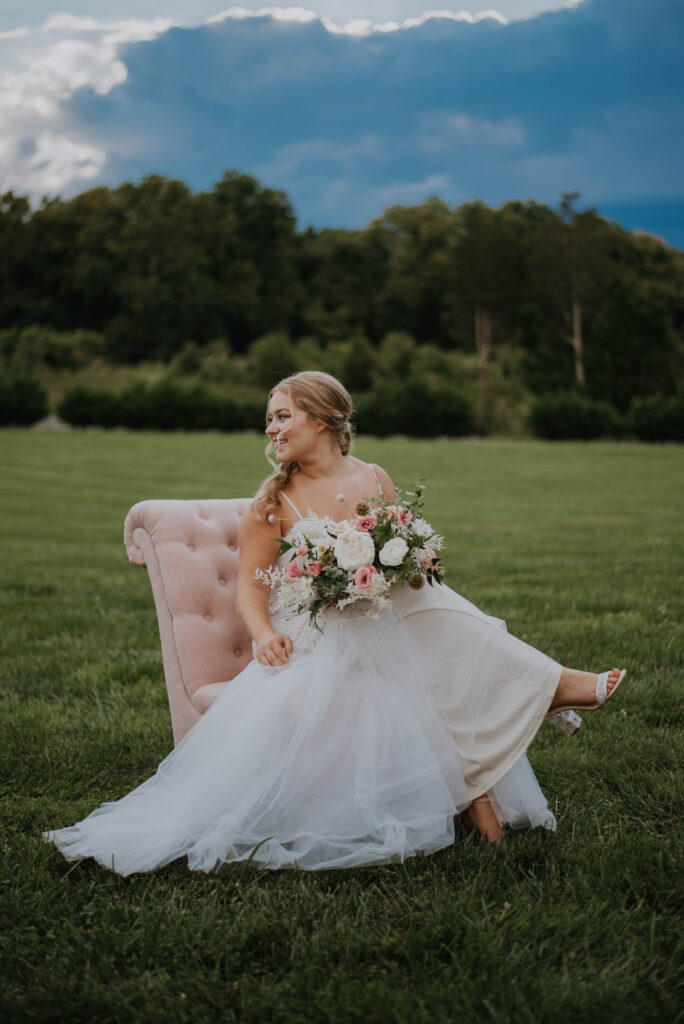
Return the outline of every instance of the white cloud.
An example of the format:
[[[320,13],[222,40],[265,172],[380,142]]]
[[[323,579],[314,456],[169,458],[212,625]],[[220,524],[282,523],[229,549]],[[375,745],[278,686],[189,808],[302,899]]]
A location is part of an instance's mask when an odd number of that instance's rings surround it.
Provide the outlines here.
[[[377,24],[366,18],[355,18],[342,26],[325,15],[321,15],[304,7],[290,7],[286,8],[268,7],[257,9],[247,9],[243,7],[233,7],[206,19],[208,24],[219,23],[229,19],[243,19],[269,16],[277,20],[305,23],[317,20],[331,33],[355,36],[367,36],[377,32],[385,33],[416,27],[434,19],[442,19],[467,22],[473,24],[484,19],[494,19],[504,26],[508,23],[505,17],[495,10],[490,9],[474,15],[466,11],[454,12],[446,10],[428,10],[419,17],[406,18],[402,23],[394,21]]]
[[[278,8],[272,7],[263,8],[256,10],[236,6],[214,15],[206,19],[207,23],[218,23],[230,18],[239,19],[270,16],[277,20],[305,23],[318,19],[319,15],[315,12],[301,7]]]
[[[387,152],[385,142],[380,136],[369,134],[347,141],[318,139],[290,144],[277,149],[267,163],[257,170],[272,177],[275,173],[278,177],[301,173],[313,165],[330,164],[336,165],[338,171],[350,171],[360,162],[382,162]]]
[[[0,32],[0,41],[20,38],[28,34],[28,28],[24,27]]]
[[[14,190],[37,197],[46,193],[57,194],[73,182],[85,182],[98,176],[106,163],[106,154],[102,149],[58,133],[45,131],[32,140],[24,140],[18,155],[16,146],[9,145],[5,138],[0,146],[0,160],[4,165],[2,176],[2,190]]]
[[[405,20],[402,27],[407,28],[419,26],[432,19],[444,19],[458,21],[464,21],[473,24],[486,19],[493,19],[504,25],[508,24],[507,19],[494,9],[490,9],[474,15],[466,11],[462,11],[455,13],[447,10],[433,11],[427,11],[417,18],[410,18]]]
[[[2,143],[0,147],[0,191],[8,188],[19,189],[36,197],[98,177],[106,163],[107,155],[103,149],[76,137],[64,122],[62,105],[79,88],[88,87],[101,96],[127,79],[127,70],[118,55],[120,45],[151,40],[179,23],[167,18],[106,21],[60,13],[49,17],[38,31],[19,29],[0,34],[0,40],[23,37],[26,41],[21,51],[16,47],[0,74],[0,108],[3,124]]]
[[[460,146],[477,147],[479,152],[489,152],[505,150],[517,150],[524,146],[528,140],[528,133],[522,121],[517,118],[507,118],[497,121],[469,116],[463,112],[425,114],[421,119],[418,142],[424,152],[435,154],[457,151]]]
[[[171,19],[159,17],[150,20],[130,19],[115,21],[100,21],[91,17],[79,17],[66,13],[58,13],[49,18],[40,29],[44,33],[100,33],[104,38],[118,42],[139,41],[151,40],[172,27],[181,26],[181,22]]]

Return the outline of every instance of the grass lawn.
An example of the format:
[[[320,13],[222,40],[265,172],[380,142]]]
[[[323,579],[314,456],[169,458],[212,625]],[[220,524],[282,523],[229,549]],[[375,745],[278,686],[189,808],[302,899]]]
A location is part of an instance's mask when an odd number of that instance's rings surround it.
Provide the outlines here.
[[[331,873],[262,872],[239,865],[218,876],[189,871],[182,859],[153,874],[120,878],[91,861],[69,864],[40,831],[73,824],[105,800],[115,800],[151,775],[172,745],[155,612],[146,572],[128,563],[122,541],[123,518],[133,502],[152,497],[201,498],[251,495],[267,470],[261,437],[88,431],[61,434],[0,430],[1,630],[0,725],[0,1019],[4,1021],[315,1022],[672,1022],[682,1018],[681,876],[682,608],[684,451],[676,446],[603,443],[359,440],[355,454],[383,465],[403,488],[422,475],[427,482],[426,515],[446,538],[447,583],[562,663],[597,671],[624,665],[630,674],[614,704],[586,717],[583,732],[571,738],[544,724],[527,753],[558,820],[558,829],[512,833],[505,850],[488,847],[460,830],[453,848],[405,864]]]

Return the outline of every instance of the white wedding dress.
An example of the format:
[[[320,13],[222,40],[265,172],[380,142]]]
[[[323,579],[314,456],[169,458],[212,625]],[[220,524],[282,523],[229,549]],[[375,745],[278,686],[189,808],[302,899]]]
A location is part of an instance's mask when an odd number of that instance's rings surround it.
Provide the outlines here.
[[[489,790],[499,821],[518,827],[533,824],[555,829],[555,821],[525,755],[555,693],[562,666],[506,632],[503,622],[487,615],[443,584],[399,591],[389,611],[373,619],[354,606],[322,615],[323,633],[309,626],[307,613],[272,612],[273,627],[292,636],[295,649],[288,663],[276,669],[251,661],[145,782],[117,801],[104,803],[76,825],[42,833],[70,860],[91,857],[121,875],[150,871],[185,855],[190,869],[208,872],[247,858],[263,868],[335,869],[395,861],[438,850],[454,842],[454,817],[476,796]],[[305,519],[295,524],[287,536],[314,524]]]

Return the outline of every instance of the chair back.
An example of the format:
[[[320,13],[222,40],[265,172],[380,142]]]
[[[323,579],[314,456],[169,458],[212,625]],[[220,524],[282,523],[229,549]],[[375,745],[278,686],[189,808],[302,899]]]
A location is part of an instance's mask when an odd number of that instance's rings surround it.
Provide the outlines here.
[[[195,500],[143,500],[131,508],[125,520],[124,541],[129,559],[134,564],[147,568],[156,606],[175,745],[180,740],[223,689],[245,666],[252,657],[251,639],[236,610],[238,559],[238,531],[241,516],[248,510],[250,498]]]

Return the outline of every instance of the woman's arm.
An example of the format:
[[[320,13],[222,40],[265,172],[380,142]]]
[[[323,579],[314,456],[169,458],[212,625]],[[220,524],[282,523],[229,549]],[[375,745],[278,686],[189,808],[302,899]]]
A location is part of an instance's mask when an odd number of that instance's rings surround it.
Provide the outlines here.
[[[254,577],[256,568],[267,569],[275,564],[279,548],[279,524],[256,520],[248,509],[242,518],[239,531],[239,568],[237,594],[237,611],[257,646],[256,659],[259,663],[275,667],[287,663],[293,650],[292,640],[287,635],[276,633],[271,624],[268,613],[269,587]]]

